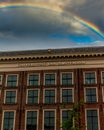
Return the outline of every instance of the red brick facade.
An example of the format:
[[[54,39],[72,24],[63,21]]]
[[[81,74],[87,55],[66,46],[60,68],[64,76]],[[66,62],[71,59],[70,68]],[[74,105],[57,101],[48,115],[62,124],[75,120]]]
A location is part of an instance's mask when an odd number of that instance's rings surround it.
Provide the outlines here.
[[[3,130],[3,112],[6,111],[15,111],[15,118],[14,129],[12,130],[26,130],[26,111],[29,110],[34,110],[38,111],[38,115],[37,119],[38,121],[37,126],[38,124],[37,130],[44,130],[43,125],[44,127],[43,114],[44,110],[51,110],[51,109],[56,111],[55,116],[55,129],[53,130],[61,130],[60,126],[61,118],[61,110],[63,109],[71,109],[74,103],[78,103],[81,99],[83,99],[85,103],[80,107],[81,117],[80,124],[82,124],[86,126],[86,110],[91,110],[93,109],[98,110],[98,130],[104,130],[104,122],[103,124],[104,116],[104,93],[103,88],[104,90],[104,85],[102,82],[102,73],[104,70],[104,66],[99,68],[97,63],[96,62],[97,66],[92,67],[85,65],[85,67],[80,67],[80,63],[78,66],[77,64],[71,65],[76,67],[70,67],[70,65],[66,67],[63,64],[64,68],[61,68],[61,66],[53,66],[53,69],[48,68],[48,65],[44,70],[43,66],[42,69],[32,68],[31,65],[29,70],[27,66],[25,71],[25,67],[21,67],[21,70],[17,68],[17,70],[9,70],[9,69],[4,71],[0,70],[0,75],[2,75],[2,83],[0,86],[0,130]],[[63,107],[63,103],[61,101],[61,94],[62,88],[72,88],[72,89],[74,93],[73,98],[74,102],[65,104],[65,108]],[[32,105],[34,104],[27,104],[26,99],[27,101],[27,90],[32,90],[36,89],[39,90],[39,100],[38,104]],[[97,102],[95,103],[86,103],[85,98],[85,89],[87,88],[96,88],[96,92]],[[47,89],[51,89],[55,89],[55,101],[57,101],[53,104],[45,104],[44,101],[44,90]],[[17,95],[16,97],[17,99],[15,104],[6,104],[5,101],[5,91],[7,90],[15,90],[17,91]],[[73,84],[71,85],[66,86],[61,84],[61,76],[62,72],[71,72],[73,75]],[[40,75],[39,80],[39,85],[34,87],[35,86],[32,87],[28,86],[28,74],[30,74],[31,73],[37,73]],[[15,87],[7,87],[6,84],[6,76],[11,74],[15,74],[18,75],[18,85]],[[84,77],[85,79],[84,73],[86,72],[94,72],[96,77],[96,82],[95,84],[87,85],[84,83]],[[52,86],[47,86],[44,84],[45,76],[46,73],[51,74],[49,73],[54,73],[55,75],[56,84]],[[3,64],[11,64],[11,61],[8,61],[8,63],[2,60]],[[99,56],[97,61],[101,60],[101,62],[104,58]],[[70,59],[61,59],[65,62],[66,62]],[[87,130],[87,126],[81,129],[83,130]],[[56,61],[61,62],[59,57],[59,59],[56,59]],[[24,61],[27,63],[30,63],[29,59],[28,61]],[[90,60],[85,57],[84,61],[85,60]],[[43,62],[40,58],[40,63]],[[18,63],[12,62],[16,65]],[[83,61],[83,58],[79,60]],[[95,58],[95,63],[97,59]],[[71,58],[72,62],[74,61]],[[76,61],[79,59],[75,59]],[[31,61],[34,62],[35,64],[35,61]],[[50,59],[47,60],[50,61]],[[19,60],[15,61],[18,62],[18,61]],[[45,62],[47,62],[47,61],[43,61]]]

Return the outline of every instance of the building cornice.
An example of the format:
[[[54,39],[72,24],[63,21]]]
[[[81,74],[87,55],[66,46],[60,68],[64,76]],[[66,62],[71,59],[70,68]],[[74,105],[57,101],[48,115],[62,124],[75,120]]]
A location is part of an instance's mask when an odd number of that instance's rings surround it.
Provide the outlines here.
[[[87,47],[83,48],[73,48],[57,49],[52,49],[40,50],[36,50],[22,51],[18,51],[4,52],[0,52],[0,61],[20,61],[35,60],[40,60],[44,59],[42,60],[57,59],[64,59],[65,57],[65,59],[69,58],[67,59],[72,58],[84,58],[89,57],[87,58],[98,57],[103,57],[104,55],[104,47]]]

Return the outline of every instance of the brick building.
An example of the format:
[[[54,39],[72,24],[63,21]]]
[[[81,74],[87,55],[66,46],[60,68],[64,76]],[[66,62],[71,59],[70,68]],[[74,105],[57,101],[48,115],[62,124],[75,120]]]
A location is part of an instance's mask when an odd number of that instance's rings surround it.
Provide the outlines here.
[[[36,50],[28,51],[0,52],[0,130],[62,130],[60,127],[61,122],[67,118],[68,114],[68,110],[71,110],[74,103],[77,103],[80,99],[84,99],[84,105],[80,109],[82,120],[80,120],[80,124],[87,125],[81,130],[104,130],[104,122],[103,124],[104,118],[104,47],[90,47],[86,48],[81,48],[59,49]],[[62,105],[65,104],[65,107]]]

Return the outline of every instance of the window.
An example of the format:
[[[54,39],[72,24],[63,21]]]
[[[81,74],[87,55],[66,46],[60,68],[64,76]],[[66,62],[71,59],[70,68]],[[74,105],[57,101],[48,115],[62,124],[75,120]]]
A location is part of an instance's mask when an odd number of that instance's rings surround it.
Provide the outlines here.
[[[2,75],[0,75],[0,86],[2,83]]]
[[[98,130],[98,115],[97,110],[87,110],[87,130]]]
[[[8,75],[7,78],[7,87],[13,87],[17,86],[17,75]]]
[[[31,86],[38,86],[39,84],[39,74],[29,74],[29,78],[28,85]]]
[[[9,111],[5,111],[4,113],[3,126],[3,130],[14,130],[14,112],[10,111],[9,113]]]
[[[45,85],[47,86],[51,85],[55,85],[55,74],[45,74]]]
[[[85,83],[86,85],[95,84],[96,83],[95,78],[95,72],[86,72],[85,75]]]
[[[72,85],[72,73],[62,73],[62,85]]]
[[[55,130],[55,112],[53,111],[44,111],[44,130]]]
[[[55,103],[55,90],[45,90],[45,101],[43,101],[47,104]]]
[[[37,122],[37,111],[27,111],[27,119],[26,126],[26,130],[37,130],[37,125],[38,127]]]
[[[28,90],[28,99],[27,103],[30,104],[37,104],[38,102],[38,90]]]
[[[62,103],[72,103],[73,101],[73,94],[72,89],[62,89]]]
[[[86,88],[86,93],[85,91],[86,95],[86,103],[96,103],[97,101],[96,92],[96,88]]]
[[[16,91],[6,91],[6,95],[5,102],[7,104],[12,104],[16,103]]]
[[[72,122],[71,123],[73,127],[73,117],[72,120],[71,117],[71,110],[62,110],[62,116],[61,114],[62,118],[62,122],[64,122],[68,120],[68,119],[71,119],[71,120]]]
[[[104,72],[102,72],[102,82],[104,85]]]

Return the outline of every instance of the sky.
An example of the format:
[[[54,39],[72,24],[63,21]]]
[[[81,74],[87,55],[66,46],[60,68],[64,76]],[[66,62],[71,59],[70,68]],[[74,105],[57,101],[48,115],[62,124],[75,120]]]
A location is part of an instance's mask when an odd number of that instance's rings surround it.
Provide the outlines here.
[[[51,48],[67,48],[74,47],[103,46],[104,44],[104,0],[0,0],[0,51],[24,50],[42,49]]]

